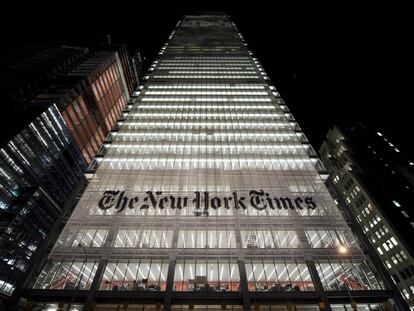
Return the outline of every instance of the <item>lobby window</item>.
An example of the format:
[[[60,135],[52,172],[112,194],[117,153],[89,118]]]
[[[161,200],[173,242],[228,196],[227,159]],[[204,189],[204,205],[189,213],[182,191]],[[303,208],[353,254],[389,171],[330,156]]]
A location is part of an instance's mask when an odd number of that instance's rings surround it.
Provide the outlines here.
[[[74,290],[77,289],[84,290],[89,289],[93,280],[98,264],[96,261],[83,262],[81,261],[47,261],[34,286],[34,289]]]
[[[146,259],[140,260],[133,259],[135,260],[124,261],[120,260],[115,262],[109,262],[106,267],[100,286],[99,290],[126,291],[164,291],[166,287],[166,281],[168,269],[168,260],[150,260]]]
[[[246,261],[246,272],[249,291],[312,291],[315,289],[306,264],[292,261],[272,260],[254,260],[250,261]]]
[[[174,291],[214,291],[219,292],[234,291],[238,291],[240,281],[238,265],[236,261],[230,260],[198,260],[187,260],[177,261],[175,269],[174,286]]]
[[[351,290],[380,290],[382,287],[369,266],[364,262],[360,262],[349,260],[344,260],[342,261],[321,261],[316,263],[317,270],[325,290],[330,291],[339,291],[348,289]]]

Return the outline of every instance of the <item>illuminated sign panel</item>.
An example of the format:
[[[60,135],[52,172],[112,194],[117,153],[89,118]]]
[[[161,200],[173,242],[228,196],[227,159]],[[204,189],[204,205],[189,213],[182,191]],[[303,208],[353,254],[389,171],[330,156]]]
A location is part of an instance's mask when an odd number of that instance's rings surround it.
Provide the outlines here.
[[[278,209],[297,209],[301,210],[305,209],[316,209],[317,206],[312,197],[280,197],[274,196],[262,190],[253,190],[249,191],[248,196],[244,195],[240,195],[235,191],[229,196],[223,197],[211,196],[209,192],[204,192],[196,191],[193,198],[171,195],[166,195],[161,191],[147,191],[142,199],[137,196],[127,197],[124,191],[114,190],[116,191],[105,191],[103,197],[99,200],[98,207],[103,210],[114,208],[118,212],[122,212],[125,208],[132,209],[137,208],[141,210],[152,208],[157,208],[162,209],[166,208],[175,209],[193,208],[196,216],[201,209],[205,216],[210,208],[215,210],[220,208],[229,209],[244,209],[251,208],[262,211],[268,208],[273,210]]]

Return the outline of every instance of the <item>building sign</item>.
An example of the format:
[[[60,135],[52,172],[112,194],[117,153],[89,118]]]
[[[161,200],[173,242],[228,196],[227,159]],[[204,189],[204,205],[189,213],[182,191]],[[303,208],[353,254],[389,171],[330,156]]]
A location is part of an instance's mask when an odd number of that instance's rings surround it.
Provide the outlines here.
[[[284,197],[274,196],[262,190],[251,190],[248,197],[240,195],[235,191],[229,196],[220,197],[216,196],[211,196],[209,192],[205,192],[195,191],[193,197],[169,195],[165,195],[162,191],[147,191],[143,197],[133,196],[126,196],[125,191],[113,190],[105,191],[98,204],[98,207],[103,210],[107,210],[113,207],[119,213],[127,209],[138,209],[143,210],[152,208],[157,209],[166,209],[164,208],[176,209],[193,208],[195,216],[208,216],[209,209],[243,209],[252,208],[261,211],[268,209],[290,209],[295,210],[312,209],[316,209],[317,205],[310,196],[300,197]]]

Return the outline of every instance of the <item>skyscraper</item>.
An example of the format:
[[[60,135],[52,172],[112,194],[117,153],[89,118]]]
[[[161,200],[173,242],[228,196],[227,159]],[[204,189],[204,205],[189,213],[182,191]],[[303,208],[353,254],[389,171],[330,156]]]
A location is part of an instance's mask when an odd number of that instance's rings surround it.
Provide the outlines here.
[[[95,49],[91,55],[88,48],[34,44],[1,61],[0,93],[2,102],[7,112],[0,126],[0,311],[5,300],[13,304],[14,299],[19,296],[21,286],[38,264],[42,267],[46,252],[53,246],[63,226],[63,223],[73,210],[77,198],[86,185],[85,171],[124,109],[130,96],[128,85],[132,88],[137,82],[131,74],[133,70],[128,52],[125,46],[106,46],[104,51]]]
[[[64,309],[105,310],[170,310],[207,309],[216,310],[287,309],[293,308],[318,310],[345,309],[345,305],[359,303],[359,308],[387,308],[390,297],[404,309],[398,291],[392,290],[392,283],[381,275],[366,257],[323,183],[324,169],[278,92],[228,16],[221,14],[184,15],[144,77],[145,84],[137,90],[124,119],[112,133],[105,145],[106,154],[97,160],[99,166],[51,253],[48,261],[32,284],[28,284],[24,297],[48,310]]]
[[[48,247],[52,246],[61,230],[63,220],[70,215],[75,202],[73,196],[85,188],[86,182],[84,172],[87,166],[81,153],[69,132],[56,105],[29,110],[25,110],[18,107],[9,107],[8,112],[12,115],[18,116],[18,122],[28,125],[10,140],[2,141],[0,151],[0,310],[3,298],[7,300],[16,293],[36,263],[40,264]]]
[[[332,174],[328,181],[329,185],[336,190],[337,194],[344,202],[342,206],[350,211],[377,253],[410,306],[414,308],[414,255],[411,238],[414,233],[414,219],[410,208],[413,204],[412,190],[414,186],[414,163],[404,155],[384,133],[372,129],[362,124],[357,124],[350,126],[336,126],[328,132],[327,138],[320,149],[321,156],[326,166]]]

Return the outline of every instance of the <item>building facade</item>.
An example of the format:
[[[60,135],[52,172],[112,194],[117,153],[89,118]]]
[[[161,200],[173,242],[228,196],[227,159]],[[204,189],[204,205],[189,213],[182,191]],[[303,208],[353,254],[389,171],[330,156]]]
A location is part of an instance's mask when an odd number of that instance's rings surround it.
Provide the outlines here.
[[[59,108],[70,132],[81,151],[87,164],[91,163],[109,132],[115,126],[131,95],[127,86],[127,80],[119,54],[115,51],[100,51],[95,53],[88,59],[56,81],[29,102],[28,105],[43,105],[47,106],[54,102]]]
[[[54,243],[62,227],[66,217],[72,212],[77,195],[82,191],[86,183],[84,173],[90,163],[94,158],[106,137],[120,117],[130,96],[129,90],[127,86],[128,76],[124,74],[124,68],[128,67],[126,47],[109,47],[105,50],[90,52],[89,49],[66,46],[55,46],[35,45],[26,48],[2,62],[1,97],[9,117],[1,121],[0,157],[0,310],[4,301],[11,304],[19,294],[22,285],[26,278],[30,278],[32,270],[38,265],[42,266],[48,250]],[[136,86],[135,80],[130,82]]]
[[[42,112],[31,112],[34,117],[30,124],[0,149],[0,296],[1,300],[12,295],[31,270],[36,255],[43,252],[52,238],[56,237],[62,221],[68,211],[68,206],[72,195],[85,179],[83,172],[86,168],[86,164],[80,152],[66,127],[63,119],[56,106],[51,106]],[[20,111],[19,117],[23,119],[23,112]]]
[[[321,156],[325,165],[332,173],[329,183],[343,200],[352,213],[370,242],[411,308],[414,306],[414,262],[411,238],[414,234],[414,218],[410,208],[413,204],[412,192],[414,188],[414,162],[408,159],[383,133],[375,131],[361,124],[352,126],[342,127],[337,126],[328,132],[326,140],[320,149]]]
[[[2,100],[12,105],[24,107],[57,105],[68,127],[70,132],[88,164],[93,160],[106,136],[116,123],[131,95],[138,85],[138,78],[136,70],[136,60],[131,57],[126,45],[116,45],[106,41],[90,48],[68,46],[35,44],[22,49],[0,63],[3,68],[0,84],[1,96]],[[27,124],[16,123],[16,133],[23,129]]]
[[[366,310],[392,308],[391,298],[405,310],[398,292],[392,290],[392,282],[382,278],[359,245],[324,184],[324,168],[259,62],[251,53],[234,23],[224,14],[186,15],[178,24],[144,77],[145,84],[136,91],[122,121],[105,142],[105,154],[96,160],[96,171],[37,278],[31,283],[27,283],[23,302],[44,310],[203,310],[300,309],[345,310],[358,303],[358,308]]]

